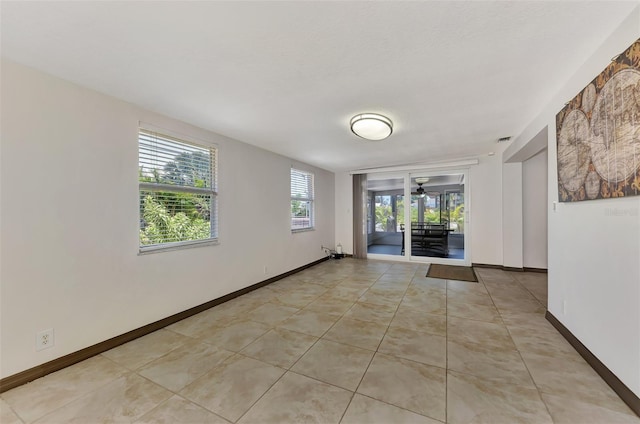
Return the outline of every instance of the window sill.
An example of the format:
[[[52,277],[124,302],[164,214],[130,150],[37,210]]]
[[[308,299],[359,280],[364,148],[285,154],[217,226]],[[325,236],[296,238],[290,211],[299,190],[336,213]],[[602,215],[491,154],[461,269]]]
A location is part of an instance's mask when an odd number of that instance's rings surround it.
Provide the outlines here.
[[[164,252],[169,251],[180,250],[212,245],[218,245],[219,243],[218,238],[212,239],[192,241],[182,242],[169,243],[158,245],[153,245],[143,246],[139,247],[139,251],[138,255],[144,255]]]
[[[314,231],[315,231],[315,228],[313,227],[309,227],[311,228],[292,229],[291,232],[292,234],[305,232]]]

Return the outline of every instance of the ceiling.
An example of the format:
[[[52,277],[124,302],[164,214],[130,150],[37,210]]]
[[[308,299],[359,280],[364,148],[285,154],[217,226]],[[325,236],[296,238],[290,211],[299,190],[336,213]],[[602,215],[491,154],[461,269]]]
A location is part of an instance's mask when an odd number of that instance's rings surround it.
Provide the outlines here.
[[[478,156],[495,150],[498,137],[518,135],[566,81],[638,3],[634,1],[547,1],[301,2],[177,2],[55,2],[1,2],[1,52],[3,57],[224,135],[333,171],[448,160]],[[360,112],[379,112],[394,120],[394,133],[386,141],[366,142],[349,132],[349,118]]]

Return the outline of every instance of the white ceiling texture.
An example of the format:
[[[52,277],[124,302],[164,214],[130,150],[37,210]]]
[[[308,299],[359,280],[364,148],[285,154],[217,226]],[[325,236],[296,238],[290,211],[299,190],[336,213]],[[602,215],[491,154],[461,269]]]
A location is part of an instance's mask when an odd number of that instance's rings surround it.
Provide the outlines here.
[[[6,58],[241,141],[333,171],[449,160],[479,156],[495,150],[498,137],[518,135],[594,50],[639,3],[635,1],[403,1],[183,2],[121,1],[23,2],[1,1],[1,54]],[[394,120],[394,134],[384,141],[367,142],[350,133],[349,120],[355,113],[378,112]]]

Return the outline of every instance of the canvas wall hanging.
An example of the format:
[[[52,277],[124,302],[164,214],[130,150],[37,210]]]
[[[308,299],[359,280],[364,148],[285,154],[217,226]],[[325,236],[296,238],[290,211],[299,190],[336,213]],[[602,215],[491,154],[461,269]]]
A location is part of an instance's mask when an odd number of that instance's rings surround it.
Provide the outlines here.
[[[558,188],[560,202],[569,202],[640,195],[640,38],[609,64],[605,70],[601,73],[565,106],[556,116]]]

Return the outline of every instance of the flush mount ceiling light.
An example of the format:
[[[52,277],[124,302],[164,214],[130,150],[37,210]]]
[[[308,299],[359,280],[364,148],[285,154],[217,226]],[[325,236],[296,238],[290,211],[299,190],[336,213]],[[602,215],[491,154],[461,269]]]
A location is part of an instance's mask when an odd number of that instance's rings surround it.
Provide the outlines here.
[[[388,118],[379,114],[369,113],[363,113],[353,117],[350,122],[350,126],[353,133],[362,138],[374,141],[382,140],[390,136],[393,130],[393,122]]]

